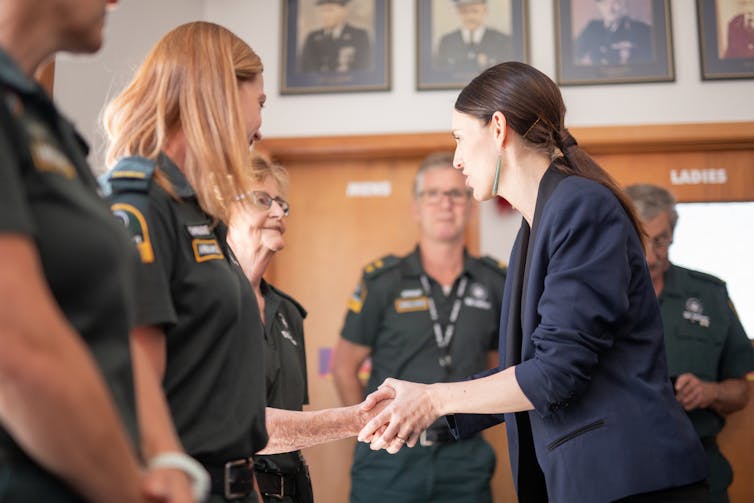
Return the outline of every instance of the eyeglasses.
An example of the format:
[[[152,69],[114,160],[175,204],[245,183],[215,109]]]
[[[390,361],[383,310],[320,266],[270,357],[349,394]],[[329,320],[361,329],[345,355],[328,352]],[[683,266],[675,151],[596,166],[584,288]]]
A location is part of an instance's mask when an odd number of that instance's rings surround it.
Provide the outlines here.
[[[288,216],[290,212],[290,206],[288,202],[279,197],[273,197],[265,191],[253,191],[246,194],[242,194],[236,197],[235,201],[241,201],[249,197],[251,197],[253,204],[264,208],[270,210],[274,201],[279,205],[283,212],[284,216]]]
[[[672,235],[667,233],[663,233],[650,239],[649,242],[650,246],[655,250],[662,250],[667,249],[672,242]]]
[[[422,198],[427,204],[434,205],[440,204],[444,198],[448,198],[452,204],[463,204],[467,202],[471,195],[470,191],[462,189],[453,189],[445,191],[441,191],[436,189],[429,189],[418,193],[418,197]]]

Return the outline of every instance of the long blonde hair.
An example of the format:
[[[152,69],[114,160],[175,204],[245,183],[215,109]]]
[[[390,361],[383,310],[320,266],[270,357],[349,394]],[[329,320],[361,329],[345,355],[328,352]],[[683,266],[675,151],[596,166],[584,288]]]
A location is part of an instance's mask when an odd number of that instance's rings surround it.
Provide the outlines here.
[[[264,70],[260,58],[245,42],[224,27],[208,22],[192,22],[177,27],[164,36],[153,48],[128,85],[105,109],[103,122],[109,138],[106,161],[110,168],[122,157],[135,155],[156,160],[170,138],[178,132],[184,133],[186,150],[182,171],[193,188],[204,211],[216,218],[227,221],[229,201],[247,191],[248,178],[244,176],[244,169],[249,163],[249,147],[238,94],[238,83],[254,80]],[[157,171],[157,182],[167,189],[172,190],[166,178]]]

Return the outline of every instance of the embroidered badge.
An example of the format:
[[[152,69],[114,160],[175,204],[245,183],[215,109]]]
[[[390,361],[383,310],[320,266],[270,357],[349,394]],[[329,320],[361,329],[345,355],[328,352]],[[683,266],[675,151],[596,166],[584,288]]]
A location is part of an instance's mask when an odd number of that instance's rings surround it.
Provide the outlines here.
[[[482,285],[478,283],[472,283],[469,289],[469,296],[464,298],[464,304],[467,306],[485,310],[490,310],[492,306],[488,299],[488,290]]]
[[[194,239],[192,242],[192,246],[194,253],[195,260],[199,263],[211,260],[221,260],[225,258],[221,248],[217,240],[215,239]]]
[[[154,262],[154,254],[149,233],[147,222],[140,210],[132,205],[123,203],[116,203],[111,206],[111,210],[115,217],[122,221],[124,225],[129,232],[139,252],[142,263],[150,263]]]
[[[366,297],[367,291],[366,285],[362,279],[357,287],[348,301],[348,309],[353,312],[357,314],[361,311],[365,297]]]
[[[422,289],[418,288],[416,289],[405,289],[400,292],[400,297],[403,298],[420,297],[423,293]]]
[[[195,225],[187,225],[186,227],[189,234],[193,237],[207,237],[212,236],[212,232],[208,224],[197,224]]]
[[[280,331],[282,337],[290,341],[294,346],[298,346],[297,342],[291,335],[288,329],[289,329],[287,321],[281,312],[278,312],[278,318],[283,326],[284,328]]]
[[[425,311],[429,309],[429,304],[428,299],[425,295],[421,297],[410,298],[404,299],[395,299],[394,304],[395,310],[400,313],[412,312],[419,311]]]
[[[709,327],[710,322],[709,317],[703,314],[704,309],[700,300],[692,297],[687,299],[685,305],[685,309],[682,314],[683,318],[692,323],[695,323],[702,327]]]
[[[28,132],[31,139],[29,147],[34,164],[37,170],[43,172],[55,173],[69,179],[76,178],[76,170],[68,158],[55,144],[51,139],[45,127],[32,120],[27,120],[26,123]]]

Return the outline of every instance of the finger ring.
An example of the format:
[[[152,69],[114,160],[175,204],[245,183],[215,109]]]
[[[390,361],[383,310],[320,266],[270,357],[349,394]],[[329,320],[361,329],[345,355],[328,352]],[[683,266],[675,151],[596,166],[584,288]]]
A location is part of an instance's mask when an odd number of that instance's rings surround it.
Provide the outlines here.
[[[399,442],[404,443],[406,443],[407,440],[398,436],[396,436],[396,438]]]

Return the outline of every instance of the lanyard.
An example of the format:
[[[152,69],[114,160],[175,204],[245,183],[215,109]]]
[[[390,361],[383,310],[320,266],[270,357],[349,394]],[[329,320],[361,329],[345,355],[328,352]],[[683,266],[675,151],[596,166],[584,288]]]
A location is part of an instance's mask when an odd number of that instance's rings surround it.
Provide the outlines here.
[[[467,283],[467,277],[462,277],[456,290],[455,297],[448,323],[443,331],[439,318],[437,309],[432,295],[430,283],[426,274],[422,274],[420,279],[424,292],[428,299],[430,318],[433,324],[433,330],[436,342],[441,354],[439,361],[440,366],[449,371],[452,360],[450,353],[450,344],[454,334],[455,324],[459,315]]]

